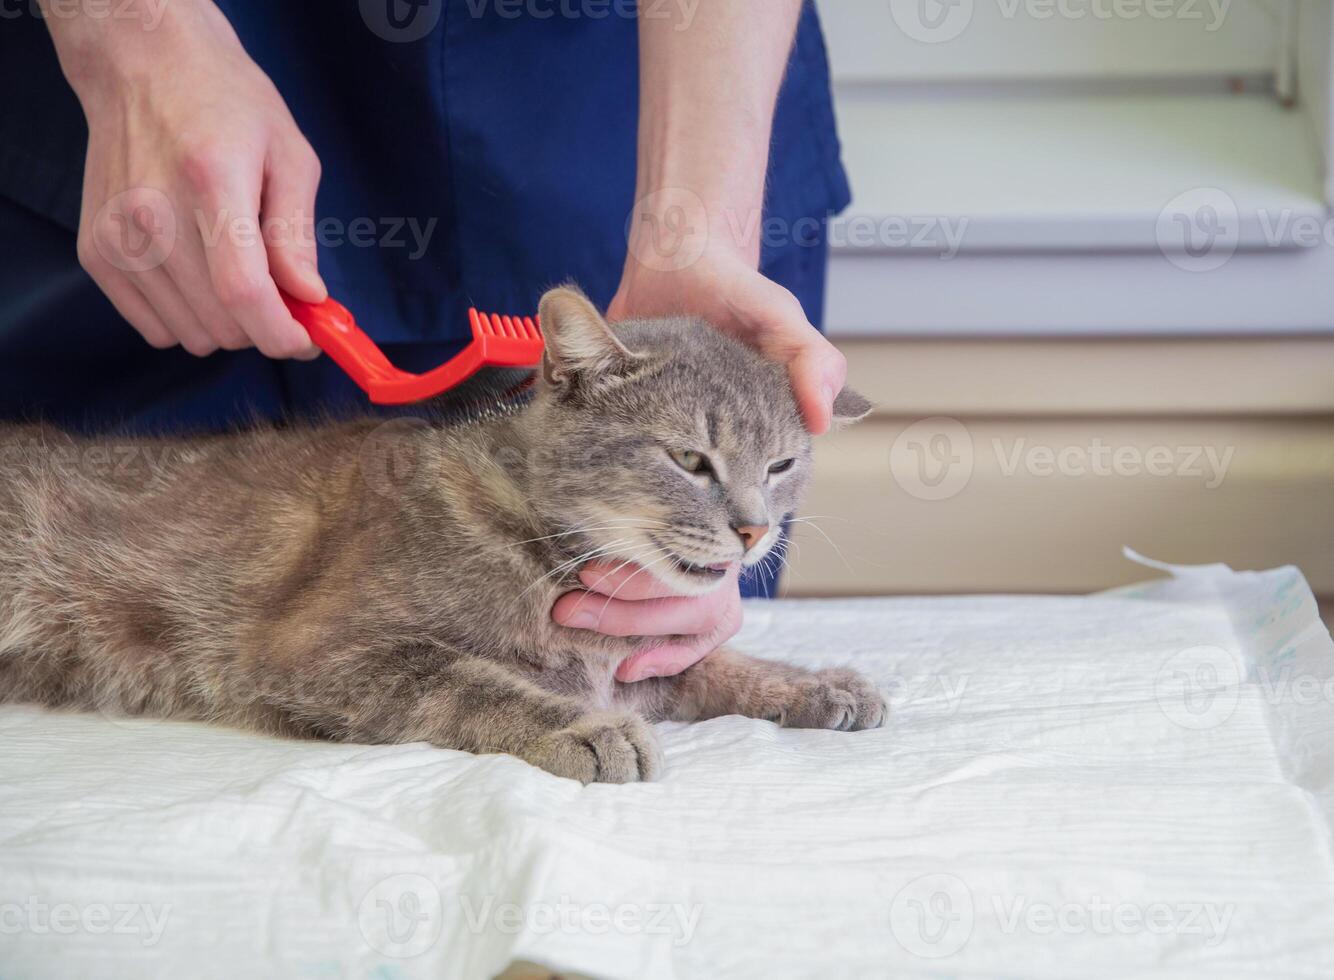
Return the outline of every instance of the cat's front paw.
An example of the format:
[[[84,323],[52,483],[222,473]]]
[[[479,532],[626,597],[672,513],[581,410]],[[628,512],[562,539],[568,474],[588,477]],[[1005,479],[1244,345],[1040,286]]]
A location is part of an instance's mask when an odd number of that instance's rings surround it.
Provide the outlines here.
[[[608,712],[587,714],[578,718],[568,726],[540,738],[525,757],[528,761],[553,774],[582,782],[629,783],[655,779],[663,769],[662,754],[652,727],[643,719],[635,714]]]
[[[876,687],[856,671],[846,668],[828,668],[792,680],[777,697],[771,717],[781,726],[795,728],[817,728],[844,731],[853,731],[881,727],[888,713],[887,703]]]

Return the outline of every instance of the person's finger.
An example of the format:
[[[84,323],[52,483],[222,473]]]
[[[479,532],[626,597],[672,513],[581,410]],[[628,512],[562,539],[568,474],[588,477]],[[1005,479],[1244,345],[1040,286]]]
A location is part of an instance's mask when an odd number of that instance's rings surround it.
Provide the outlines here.
[[[317,254],[314,231],[314,216],[321,163],[307,143],[300,141],[273,150],[267,164],[261,211],[269,265],[274,280],[280,288],[297,298],[313,304],[327,299],[328,291],[317,270]]]
[[[575,629],[589,630],[612,636],[647,636],[692,635],[708,632],[716,627],[726,609],[727,595],[720,590],[700,597],[655,599],[636,601],[614,599],[588,592],[569,592],[556,601],[552,615],[557,623]]]
[[[713,651],[717,647],[710,641],[699,638],[688,644],[670,644],[635,654],[618,664],[614,674],[616,680],[623,683],[631,683],[655,677],[669,677],[683,672]]]
[[[262,353],[271,358],[314,358],[319,352],[304,329],[293,319],[282,300],[270,272],[265,244],[258,230],[259,190],[249,185],[249,178],[226,169],[209,169],[206,163],[197,164],[191,171],[192,182],[206,203],[201,222],[207,219],[212,225],[212,235],[201,226],[211,283],[218,300]]]
[[[673,597],[680,594],[641,566],[620,561],[597,560],[590,562],[581,568],[578,579],[590,591],[610,597],[632,601]]]
[[[845,356],[822,336],[810,328],[812,335],[789,362],[789,374],[795,397],[808,429],[814,435],[820,435],[828,431],[831,424],[834,400],[842,389],[846,376],[847,368]]]
[[[832,405],[846,378],[846,358],[808,320],[800,303],[790,291],[759,276],[749,280],[747,288],[738,291],[744,298],[746,317],[752,325],[750,341],[768,356],[787,364],[795,398],[808,430],[816,436],[828,431],[832,421]]]
[[[133,282],[170,332],[177,338],[184,349],[199,358],[216,352],[219,346],[200,321],[176,284],[164,268],[156,268],[135,276]]]
[[[210,280],[202,242],[191,236],[182,236],[184,240],[179,242],[165,268],[179,288],[181,294],[199,322],[218,347],[227,350],[239,350],[252,345],[243,328],[217,300]]]
[[[672,643],[636,653],[619,664],[615,672],[615,679],[626,684],[654,677],[673,676],[689,668],[735,636],[743,622],[739,599],[733,606],[729,607],[718,627],[710,633],[677,643]]]
[[[137,288],[125,274],[113,267],[95,252],[88,254],[81,241],[79,251],[80,264],[119,313],[153,348],[164,349],[175,346],[178,341]]]

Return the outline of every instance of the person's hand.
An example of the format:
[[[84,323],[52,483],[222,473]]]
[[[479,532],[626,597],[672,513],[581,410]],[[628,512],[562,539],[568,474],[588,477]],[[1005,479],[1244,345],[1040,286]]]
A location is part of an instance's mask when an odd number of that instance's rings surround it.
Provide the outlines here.
[[[737,580],[740,566],[733,566],[720,586],[703,596],[679,597],[644,569],[615,562],[593,562],[583,567],[579,577],[586,590],[564,594],[552,609],[552,618],[563,626],[617,636],[668,637],[680,638],[635,653],[617,666],[616,680],[626,682],[673,675],[685,670],[734,636],[743,622]]]
[[[639,245],[634,240],[620,286],[607,311],[609,320],[687,313],[700,316],[759,350],[765,357],[787,366],[797,403],[812,434],[821,435],[830,428],[834,398],[842,390],[847,371],[845,356],[809,323],[799,301],[790,291],[761,275],[744,249],[711,243],[700,258],[680,268],[658,268],[656,263],[645,264],[636,260],[637,248],[656,248],[655,244]]]
[[[285,307],[279,289],[307,302],[321,302],[328,294],[317,271],[313,224],[320,165],[275,87],[247,55],[230,25],[210,0],[173,0],[152,31],[133,19],[79,16],[48,19],[65,72],[83,105],[90,129],[78,240],[80,263],[128,322],[154,347],[182,346],[195,355],[254,346],[270,357],[314,357],[320,353]]]

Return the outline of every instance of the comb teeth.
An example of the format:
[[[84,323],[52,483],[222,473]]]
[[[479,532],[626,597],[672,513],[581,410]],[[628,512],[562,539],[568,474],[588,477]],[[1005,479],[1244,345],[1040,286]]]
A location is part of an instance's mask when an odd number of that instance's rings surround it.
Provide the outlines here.
[[[470,317],[484,333],[517,339],[540,340],[543,336],[540,327],[540,319],[530,316],[525,317],[480,313],[470,309]]]

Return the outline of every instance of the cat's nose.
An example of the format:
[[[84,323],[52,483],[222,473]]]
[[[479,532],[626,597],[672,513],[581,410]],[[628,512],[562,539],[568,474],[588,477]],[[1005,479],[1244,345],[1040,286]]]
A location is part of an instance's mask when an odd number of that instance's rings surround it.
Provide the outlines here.
[[[748,552],[762,540],[769,530],[769,525],[751,524],[753,525],[744,525],[734,526],[734,530],[742,540],[744,551]]]

